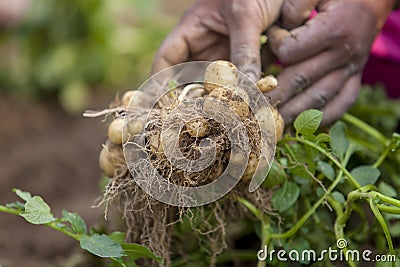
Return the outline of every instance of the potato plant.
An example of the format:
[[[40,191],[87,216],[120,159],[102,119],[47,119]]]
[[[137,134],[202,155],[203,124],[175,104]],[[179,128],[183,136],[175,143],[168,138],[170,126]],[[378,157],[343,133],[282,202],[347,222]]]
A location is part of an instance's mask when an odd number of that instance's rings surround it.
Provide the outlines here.
[[[238,266],[293,266],[297,265],[326,266],[336,266],[326,258],[322,261],[280,262],[276,259],[269,261],[257,260],[257,251],[267,246],[268,250],[279,249],[301,251],[314,248],[317,252],[335,245],[337,240],[344,239],[349,243],[345,249],[361,249],[366,246],[380,254],[391,254],[396,256],[397,262],[379,262],[376,266],[394,266],[399,263],[400,211],[399,189],[400,185],[400,135],[395,132],[400,116],[397,102],[387,100],[379,90],[364,88],[358,101],[350,112],[329,128],[320,127],[322,113],[317,110],[308,110],[299,115],[293,125],[292,133],[287,134],[279,141],[274,163],[262,187],[271,191],[270,211],[261,210],[243,196],[237,196],[237,204],[238,218],[240,208],[246,208],[253,217],[225,222],[227,246],[216,258],[214,263],[218,266],[230,266],[234,263]],[[38,196],[33,196],[20,190],[14,190],[23,201],[0,206],[0,211],[24,217],[29,223],[45,225],[61,232],[79,241],[82,248],[100,257],[111,258],[111,266],[134,266],[139,257],[151,259],[157,264],[164,266],[162,259],[143,246],[131,243],[124,243],[125,233],[116,233],[106,234],[89,231],[79,215],[64,211],[61,218],[55,218],[47,204]],[[210,266],[209,244],[207,239],[200,239],[196,231],[200,231],[207,221],[201,220],[199,214],[193,208],[192,218],[187,215],[173,226],[173,242],[171,248],[171,266]],[[346,264],[350,266],[363,266],[364,262],[354,262],[350,260]],[[183,247],[184,251],[178,249],[177,242]],[[195,122],[193,129],[202,123]],[[205,214],[212,211],[204,209]]]

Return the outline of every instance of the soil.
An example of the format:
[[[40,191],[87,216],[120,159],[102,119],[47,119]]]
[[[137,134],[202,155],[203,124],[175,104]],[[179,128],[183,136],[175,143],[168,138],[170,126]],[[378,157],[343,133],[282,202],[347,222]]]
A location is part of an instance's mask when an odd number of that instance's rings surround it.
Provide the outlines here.
[[[101,172],[98,166],[98,154],[106,137],[106,125],[101,123],[101,119],[90,119],[84,118],[79,114],[73,115],[65,113],[57,103],[56,98],[38,102],[6,96],[0,93],[0,204],[16,201],[17,197],[12,192],[12,188],[19,188],[42,196],[50,205],[55,216],[61,216],[62,209],[79,213],[86,220],[88,225],[104,223],[102,209],[91,207],[101,194],[100,188]],[[79,260],[82,254],[78,243],[70,238],[44,226],[35,226],[28,223],[21,217],[0,213],[0,263],[3,267],[20,266],[65,266]],[[97,97],[88,107],[95,109],[105,108],[114,94],[110,92]]]

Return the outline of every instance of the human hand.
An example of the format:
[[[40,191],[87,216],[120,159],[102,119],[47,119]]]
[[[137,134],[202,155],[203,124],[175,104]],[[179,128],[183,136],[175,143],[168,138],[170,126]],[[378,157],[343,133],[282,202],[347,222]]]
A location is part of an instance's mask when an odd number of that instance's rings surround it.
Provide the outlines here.
[[[211,61],[219,59],[231,60],[237,66],[239,70],[246,74],[255,82],[260,76],[261,69],[260,56],[260,39],[261,33],[267,29],[279,16],[281,7],[283,0],[200,0],[186,12],[179,23],[162,44],[155,57],[153,64],[152,73],[154,73],[172,65],[188,61],[201,60],[207,60]]]
[[[321,109],[324,113],[323,124],[330,124],[350,108],[357,98],[361,85],[361,74],[368,57],[373,40],[383,25],[395,1],[353,0],[285,0],[282,9],[282,27],[273,26],[268,33],[270,47],[277,57],[286,67],[278,77],[279,88],[270,93],[271,101],[278,104],[279,109],[287,124],[291,123],[297,115],[305,109],[314,108]],[[320,11],[313,19],[306,21],[314,8]]]

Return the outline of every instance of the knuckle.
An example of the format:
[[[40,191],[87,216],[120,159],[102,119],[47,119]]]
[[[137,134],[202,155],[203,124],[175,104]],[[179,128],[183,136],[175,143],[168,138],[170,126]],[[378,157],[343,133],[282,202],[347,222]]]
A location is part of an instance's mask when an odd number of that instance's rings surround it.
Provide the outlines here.
[[[259,61],[260,55],[258,52],[253,50],[248,43],[243,42],[239,44],[235,51],[235,55],[232,55],[232,60],[233,60],[235,64],[241,65],[246,64],[255,64]]]
[[[292,88],[297,91],[300,91],[307,87],[309,84],[309,80],[305,74],[301,73],[297,73],[295,74],[294,75],[291,84]]]
[[[234,0],[232,0],[232,2],[230,6],[230,12],[234,18],[242,17],[244,15],[249,12],[248,8],[246,8],[246,4],[245,6],[242,1]]]
[[[326,105],[328,102],[328,98],[323,93],[319,92],[313,94],[312,98],[313,102],[313,106],[314,104],[316,108],[320,108],[326,106]]]

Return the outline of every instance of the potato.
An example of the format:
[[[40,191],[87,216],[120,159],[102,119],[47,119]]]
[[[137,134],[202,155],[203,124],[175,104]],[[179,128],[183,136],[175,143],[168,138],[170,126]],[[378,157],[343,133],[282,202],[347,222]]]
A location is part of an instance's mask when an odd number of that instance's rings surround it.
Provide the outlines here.
[[[256,84],[259,89],[263,92],[265,93],[271,91],[277,87],[278,86],[278,82],[276,78],[274,76],[270,75],[267,76],[259,80]]]
[[[238,85],[230,85],[232,86],[228,86],[228,89],[232,90],[234,93],[235,94],[239,96],[247,105],[250,105],[250,98],[248,94],[245,89],[244,89]]]
[[[282,138],[284,129],[284,122],[282,117],[278,111],[278,110],[272,107],[271,108],[267,107],[263,107],[257,111],[257,118],[260,119],[259,123],[262,125],[267,125],[271,123],[272,123],[272,119],[274,120],[275,134],[276,142],[277,142]]]
[[[125,138],[123,139],[127,139],[128,136],[126,130],[125,132],[123,137],[123,135],[124,127],[127,128],[124,125],[124,119],[122,118],[118,118],[111,122],[111,123],[108,128],[108,136],[111,142],[117,145],[121,145],[123,143],[127,141],[122,139]]]
[[[271,108],[272,110],[275,126],[276,142],[277,142],[282,139],[284,130],[284,126],[285,126],[284,120],[282,116],[277,109],[273,108]]]
[[[242,179],[246,181],[251,179],[253,176],[257,168],[259,160],[257,156],[253,153],[250,153],[250,154],[247,166],[244,173],[242,177]]]
[[[107,140],[106,143],[102,149],[99,156],[99,165],[102,170],[106,176],[111,177],[113,177],[116,169],[120,166],[124,165],[124,157],[122,147],[111,143],[110,140]]]
[[[191,120],[185,124],[186,129],[189,134],[193,137],[197,137],[201,138],[206,136],[209,132],[209,125],[208,121],[204,118],[200,117],[201,118],[196,118]]]
[[[214,89],[209,95],[209,96],[224,102],[229,105],[236,114],[243,119],[247,117],[248,116],[250,111],[249,107],[243,99],[232,91],[221,87]]]
[[[142,91],[135,90],[131,90],[124,93],[121,100],[122,106],[126,108],[130,107],[131,108],[142,108],[146,107],[149,102],[150,104],[151,99]]]
[[[128,124],[129,135],[133,136],[134,135],[138,134],[144,130],[145,122],[143,119],[139,118],[134,118],[136,119],[131,120]]]
[[[113,177],[115,169],[108,157],[108,153],[107,149],[103,147],[100,153],[99,158],[99,165],[102,170],[106,176],[111,177]]]
[[[232,85],[236,85],[239,80],[237,67],[229,61],[218,60],[213,62],[206,68],[204,77],[205,83],[204,85],[207,92],[210,92],[219,87],[223,86]]]

